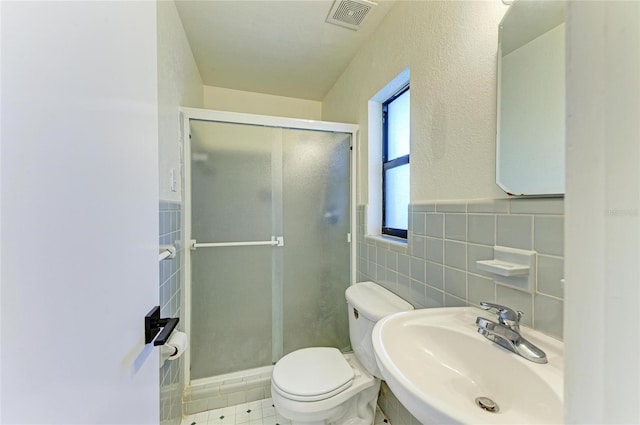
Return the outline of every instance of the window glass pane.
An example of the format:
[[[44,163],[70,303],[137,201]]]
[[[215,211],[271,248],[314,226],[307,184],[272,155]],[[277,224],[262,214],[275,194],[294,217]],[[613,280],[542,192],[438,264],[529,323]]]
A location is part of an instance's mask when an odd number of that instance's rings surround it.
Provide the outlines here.
[[[387,170],[385,178],[385,227],[408,230],[409,179],[410,175],[409,163],[401,166]]]
[[[387,161],[410,153],[410,91],[408,90],[388,105],[387,120],[388,118],[388,142]]]

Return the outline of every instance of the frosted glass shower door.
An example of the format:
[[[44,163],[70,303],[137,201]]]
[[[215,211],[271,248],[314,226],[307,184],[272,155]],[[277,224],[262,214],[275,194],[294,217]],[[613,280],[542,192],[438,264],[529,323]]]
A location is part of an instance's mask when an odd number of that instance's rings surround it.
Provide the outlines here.
[[[347,237],[350,232],[350,186],[350,134],[288,129],[283,132],[283,171],[284,231],[286,243],[284,249],[283,288],[283,355],[303,347],[318,346],[328,346],[342,349],[349,346],[348,321],[345,292],[350,282],[350,245]]]
[[[191,378],[198,379],[272,364],[272,252],[275,248],[268,246],[237,246],[228,247],[199,248],[191,253],[192,318],[191,323]],[[274,233],[272,146],[281,144],[281,129],[265,127],[204,121],[191,121],[191,237],[201,243],[268,241]]]
[[[197,241],[196,250],[191,253],[191,379],[199,379],[269,365],[295,349],[312,346],[331,346],[342,349],[349,346],[347,311],[344,293],[350,282],[350,150],[351,134],[207,121],[191,120],[191,197],[191,238]],[[268,245],[197,247],[201,244],[249,242],[266,240]],[[268,246],[273,237],[284,237],[284,246]]]

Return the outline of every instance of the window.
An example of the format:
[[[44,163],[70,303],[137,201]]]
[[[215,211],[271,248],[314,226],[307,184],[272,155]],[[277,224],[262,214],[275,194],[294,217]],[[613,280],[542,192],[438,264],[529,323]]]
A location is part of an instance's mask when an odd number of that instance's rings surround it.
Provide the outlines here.
[[[382,104],[382,123],[383,127],[382,144],[382,234],[390,235],[407,239],[408,219],[408,211],[410,184],[410,96],[409,85],[402,88]]]

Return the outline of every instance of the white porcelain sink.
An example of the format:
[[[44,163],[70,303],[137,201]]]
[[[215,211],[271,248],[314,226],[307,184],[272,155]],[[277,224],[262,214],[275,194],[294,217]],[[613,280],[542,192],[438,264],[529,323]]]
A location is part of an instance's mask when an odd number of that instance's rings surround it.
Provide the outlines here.
[[[474,307],[457,307],[416,310],[394,314],[379,321],[373,330],[373,344],[378,364],[385,380],[398,399],[422,424],[463,423],[514,424],[558,424],[563,422],[563,343],[529,328],[521,327],[521,335],[547,353],[548,364],[540,364],[529,361],[501,347],[478,334],[475,320],[479,316],[495,321],[496,315]],[[499,412],[486,411],[476,404],[477,397],[487,397],[498,405]]]

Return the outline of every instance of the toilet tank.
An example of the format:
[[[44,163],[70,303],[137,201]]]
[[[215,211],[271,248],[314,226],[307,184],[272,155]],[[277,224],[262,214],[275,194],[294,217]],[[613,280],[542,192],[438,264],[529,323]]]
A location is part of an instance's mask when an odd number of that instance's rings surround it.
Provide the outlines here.
[[[372,344],[372,332],[375,325],[382,318],[397,312],[413,310],[413,306],[393,293],[372,282],[368,281],[354,284],[348,288],[345,293],[348,305],[349,330],[351,345],[360,363],[374,376],[382,378],[376,362]]]

